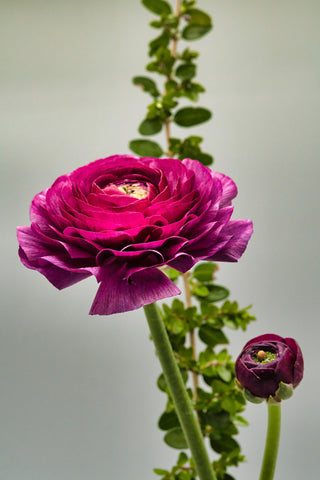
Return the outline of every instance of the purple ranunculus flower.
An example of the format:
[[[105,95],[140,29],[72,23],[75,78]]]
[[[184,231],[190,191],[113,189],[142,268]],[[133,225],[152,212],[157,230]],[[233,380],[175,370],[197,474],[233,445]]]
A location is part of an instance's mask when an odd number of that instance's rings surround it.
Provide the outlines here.
[[[254,338],[246,343],[242,351],[236,361],[235,367],[236,377],[241,386],[247,390],[252,396],[268,399],[270,396],[275,397],[281,382],[295,389],[302,379],[304,366],[302,353],[300,348],[296,341],[292,338],[286,338],[273,334],[265,334]]]
[[[20,259],[25,266],[40,271],[57,289],[63,289],[94,274],[100,285],[89,314],[108,314],[132,310],[160,299],[178,294],[180,290],[158,267],[168,265],[184,273],[200,260],[236,262],[243,254],[252,233],[252,222],[248,220],[230,220],[233,210],[231,202],[237,193],[236,185],[229,177],[212,171],[197,161],[188,159],[182,161],[175,159],[141,158],[129,155],[116,155],[93,162],[57,179],[52,186],[36,195],[31,203],[30,214],[31,226],[21,226],[17,228]]]

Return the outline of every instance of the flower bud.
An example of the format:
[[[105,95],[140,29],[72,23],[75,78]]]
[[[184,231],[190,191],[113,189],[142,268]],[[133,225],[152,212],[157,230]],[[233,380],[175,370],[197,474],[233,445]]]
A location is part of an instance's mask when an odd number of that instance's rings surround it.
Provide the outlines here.
[[[283,338],[274,334],[266,334],[254,338],[247,342],[236,361],[235,370],[237,381],[245,391],[247,399],[255,403],[259,403],[259,399],[270,399],[271,396],[275,401],[280,401],[291,397],[293,390],[300,382],[303,376],[303,358],[301,350],[299,346],[295,340],[291,338]]]

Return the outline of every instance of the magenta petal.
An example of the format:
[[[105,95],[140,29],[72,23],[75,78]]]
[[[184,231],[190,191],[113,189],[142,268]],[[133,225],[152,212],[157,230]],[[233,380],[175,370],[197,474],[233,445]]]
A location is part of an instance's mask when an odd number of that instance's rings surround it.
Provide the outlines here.
[[[177,254],[175,258],[167,263],[169,266],[177,270],[182,273],[185,273],[192,268],[196,261],[191,255],[183,253],[179,253],[181,254]]]
[[[105,268],[101,268],[99,279],[101,282],[97,293],[89,313],[92,314],[105,315],[123,312],[133,310],[161,299],[177,295],[182,293],[171,280],[157,268],[149,268],[136,272],[127,279],[124,265],[119,268],[116,264],[110,265]]]
[[[221,232],[221,237],[224,238],[230,236],[229,240],[224,247],[212,256],[208,258],[208,260],[219,261],[235,262],[241,257],[245,250],[253,232],[253,226],[251,220],[231,220]]]
[[[167,265],[185,273],[200,260],[227,261],[237,261],[244,251],[252,232],[252,223],[247,220],[230,220],[233,209],[231,202],[237,193],[236,185],[229,177],[212,171],[194,159],[179,160],[175,159],[140,158],[132,155],[115,155],[91,163],[58,178],[50,188],[44,190],[35,196],[30,209],[31,227],[17,227],[21,261],[26,267],[37,270],[58,288],[64,288],[92,274],[96,276],[100,285],[90,313],[106,314],[134,309],[159,299],[179,293],[177,288],[157,267]]]
[[[20,246],[19,251],[20,259],[23,265],[31,269],[36,270],[47,278],[48,281],[53,284],[56,288],[60,290],[67,287],[71,286],[76,283],[92,275],[91,271],[79,270],[69,271],[54,265],[47,261],[40,258],[37,262],[30,262],[27,258],[22,248]]]

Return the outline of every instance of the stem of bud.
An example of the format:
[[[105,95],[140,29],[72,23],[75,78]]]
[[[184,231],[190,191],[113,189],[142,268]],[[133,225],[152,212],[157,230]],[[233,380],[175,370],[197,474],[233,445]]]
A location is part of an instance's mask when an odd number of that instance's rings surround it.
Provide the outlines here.
[[[268,403],[268,424],[266,440],[263,460],[260,475],[259,480],[273,480],[275,471],[278,452],[279,447],[281,424],[281,403]]]

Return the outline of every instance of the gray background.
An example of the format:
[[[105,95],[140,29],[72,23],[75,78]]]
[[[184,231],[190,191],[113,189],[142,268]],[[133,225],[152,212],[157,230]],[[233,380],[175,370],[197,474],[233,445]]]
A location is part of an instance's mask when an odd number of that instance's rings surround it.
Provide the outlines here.
[[[1,397],[0,480],[64,480],[153,479],[152,467],[169,467],[177,452],[165,447],[155,422],[164,407],[165,397],[154,387],[159,368],[141,311],[107,317],[88,317],[88,312],[97,287],[95,280],[89,279],[59,293],[40,275],[21,266],[17,258],[16,225],[28,224],[29,203],[35,194],[52,183],[56,177],[91,161],[115,153],[128,153],[127,141],[138,136],[136,130],[149,99],[131,84],[131,76],[143,74],[147,56],[147,42],[157,33],[147,26],[152,17],[136,0],[103,1],[97,0],[35,1],[2,0],[0,21],[1,49],[1,201],[2,303],[0,364]],[[256,232],[239,264],[222,264],[218,281],[231,287],[232,295],[243,306],[253,303],[258,320],[246,333],[233,332],[231,351],[236,355],[246,340],[261,333],[272,332],[297,338],[304,352],[306,367],[305,378],[292,399],[283,405],[283,428],[277,474],[278,479],[318,478],[319,402],[319,221],[318,208],[319,160],[319,1],[201,0],[198,5],[212,14],[216,25],[213,33],[191,46],[201,51],[198,79],[208,88],[200,103],[214,110],[214,120],[191,131],[205,136],[205,149],[216,156],[215,168],[233,177],[240,188],[234,218],[253,218]],[[237,479],[257,478],[265,432],[266,408],[250,404],[246,413],[252,427],[243,429],[240,436],[248,462],[238,470]],[[186,136],[189,132],[175,130],[174,134]]]

